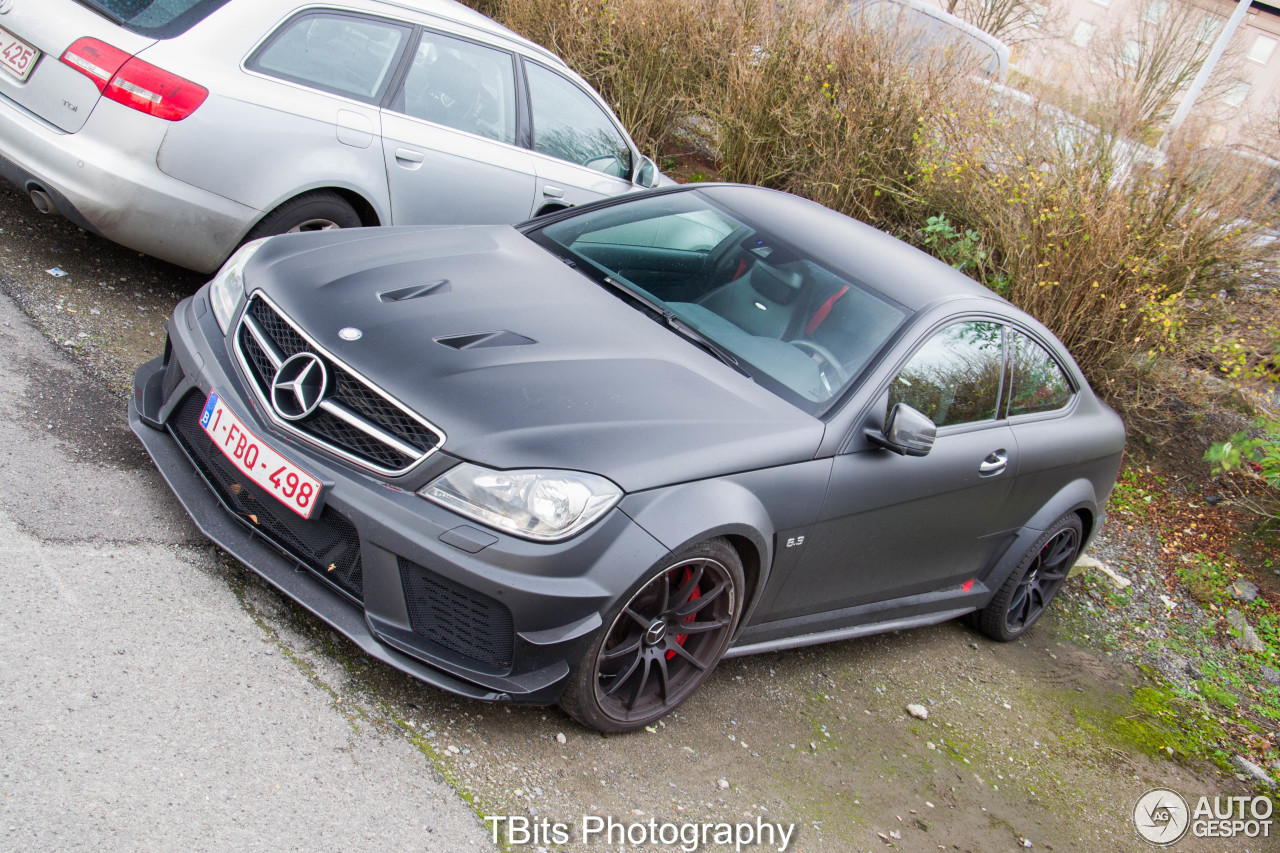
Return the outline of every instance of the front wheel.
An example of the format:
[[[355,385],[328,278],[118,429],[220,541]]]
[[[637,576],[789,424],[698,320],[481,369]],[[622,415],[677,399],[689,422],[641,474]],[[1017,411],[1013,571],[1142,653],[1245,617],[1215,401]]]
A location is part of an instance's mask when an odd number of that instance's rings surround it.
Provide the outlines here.
[[[741,613],[745,585],[741,561],[732,547],[723,539],[712,539],[673,555],[643,579],[612,616],[572,673],[559,704],[568,714],[586,726],[608,734],[634,731],[654,722],[681,704],[704,682],[727,649]]]
[[[1078,557],[1082,543],[1083,525],[1079,516],[1073,512],[1061,517],[1039,537],[987,607],[971,615],[971,622],[991,639],[1004,642],[1019,638],[1041,617],[1054,597],[1061,588]]]

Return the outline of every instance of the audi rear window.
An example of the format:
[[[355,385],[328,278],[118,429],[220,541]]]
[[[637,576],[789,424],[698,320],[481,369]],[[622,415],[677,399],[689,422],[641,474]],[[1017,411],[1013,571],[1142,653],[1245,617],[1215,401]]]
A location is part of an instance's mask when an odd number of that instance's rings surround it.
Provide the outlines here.
[[[95,11],[119,25],[138,34],[154,38],[165,39],[180,35],[226,4],[230,0],[76,0],[81,4]]]

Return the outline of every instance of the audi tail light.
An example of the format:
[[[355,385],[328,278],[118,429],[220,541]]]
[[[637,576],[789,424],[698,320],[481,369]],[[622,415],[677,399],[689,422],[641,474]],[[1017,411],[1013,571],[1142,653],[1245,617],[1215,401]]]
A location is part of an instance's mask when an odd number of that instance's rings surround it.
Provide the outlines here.
[[[191,115],[208,97],[207,89],[98,40],[86,37],[75,42],[62,54],[61,61],[89,77],[105,97],[141,112],[169,121],[179,121]]]

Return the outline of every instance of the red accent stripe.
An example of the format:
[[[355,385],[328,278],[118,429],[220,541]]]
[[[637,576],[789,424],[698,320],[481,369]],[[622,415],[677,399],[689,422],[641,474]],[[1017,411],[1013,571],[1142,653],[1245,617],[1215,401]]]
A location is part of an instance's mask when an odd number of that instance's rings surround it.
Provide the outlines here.
[[[815,313],[805,328],[805,332],[806,336],[810,336],[817,330],[827,317],[837,301],[851,289],[847,284],[839,291],[829,298]]]

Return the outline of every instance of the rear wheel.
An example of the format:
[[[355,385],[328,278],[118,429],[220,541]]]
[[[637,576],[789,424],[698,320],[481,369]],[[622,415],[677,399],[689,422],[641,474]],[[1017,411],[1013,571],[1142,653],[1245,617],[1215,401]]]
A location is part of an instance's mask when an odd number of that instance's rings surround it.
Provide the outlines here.
[[[265,217],[247,235],[245,242],[264,237],[287,233],[294,233],[360,227],[363,223],[354,207],[337,193],[325,189],[302,194],[286,202]]]
[[[1077,513],[1068,513],[1060,518],[1037,539],[1017,568],[1012,572],[989,605],[971,616],[970,622],[991,639],[1004,642],[1022,636],[1043,614],[1060,589],[1079,555],[1082,542],[1083,525]]]
[[[689,697],[707,678],[728,647],[741,613],[744,582],[741,560],[724,539],[712,539],[673,555],[639,584],[614,613],[573,672],[559,704],[580,723],[609,734],[637,730],[663,717]]]

